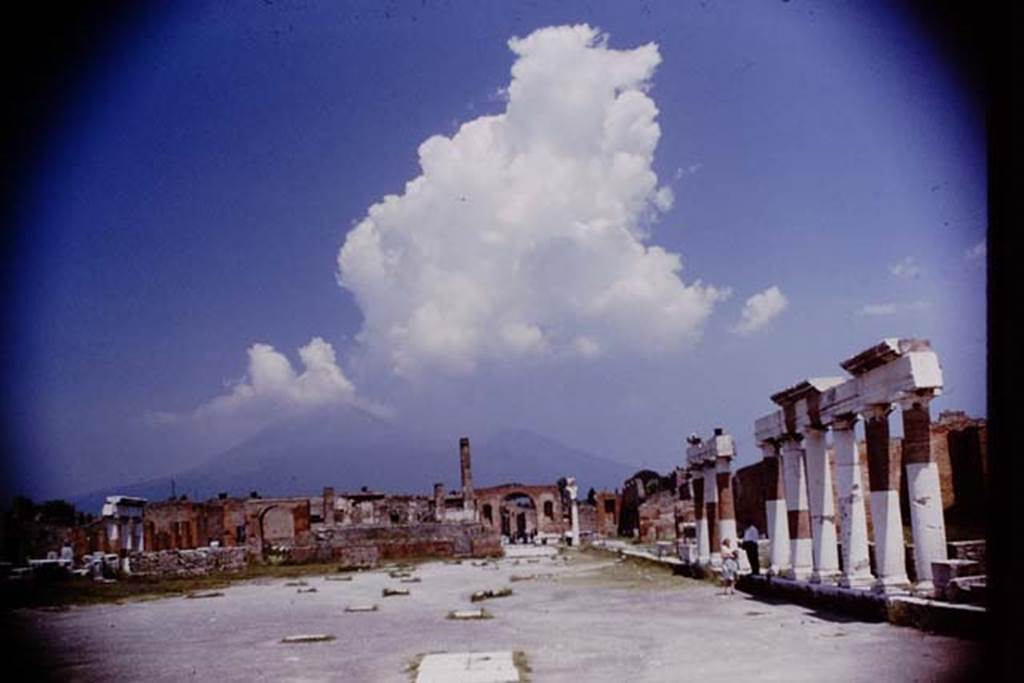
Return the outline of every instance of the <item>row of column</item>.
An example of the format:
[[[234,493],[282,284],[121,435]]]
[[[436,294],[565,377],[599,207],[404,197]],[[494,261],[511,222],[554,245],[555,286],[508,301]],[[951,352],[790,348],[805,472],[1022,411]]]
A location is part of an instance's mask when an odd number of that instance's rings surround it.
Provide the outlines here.
[[[691,462],[687,471],[690,478],[689,484],[691,488],[697,537],[697,560],[699,564],[709,564],[717,566],[721,561],[720,545],[725,539],[729,539],[734,549],[738,544],[734,499],[732,488],[731,458],[727,456],[718,456],[713,459]]]
[[[762,443],[767,483],[766,510],[771,541],[769,572],[816,582],[836,580],[845,587],[875,587],[888,593],[909,587],[905,563],[903,529],[899,495],[899,463],[894,461],[889,448],[889,418],[891,403],[864,407],[870,498],[875,548],[875,575],[871,571],[861,466],[854,434],[857,415],[849,414],[834,418],[831,425],[839,503],[839,528],[842,534],[842,572],[839,563],[835,506],[826,450],[826,426],[806,427],[799,433],[788,433]],[[930,447],[929,397],[916,397],[902,401],[903,439],[902,458],[908,485],[918,591],[932,590],[932,561],[946,560],[946,542],[938,473]]]

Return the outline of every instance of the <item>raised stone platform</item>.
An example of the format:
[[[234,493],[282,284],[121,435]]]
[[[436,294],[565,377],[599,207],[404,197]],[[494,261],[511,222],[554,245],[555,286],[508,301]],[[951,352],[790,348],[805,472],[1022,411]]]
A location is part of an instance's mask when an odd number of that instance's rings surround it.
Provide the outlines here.
[[[515,683],[521,680],[520,674],[511,651],[498,651],[500,652],[450,653],[429,654],[424,656],[417,669],[416,683]]]

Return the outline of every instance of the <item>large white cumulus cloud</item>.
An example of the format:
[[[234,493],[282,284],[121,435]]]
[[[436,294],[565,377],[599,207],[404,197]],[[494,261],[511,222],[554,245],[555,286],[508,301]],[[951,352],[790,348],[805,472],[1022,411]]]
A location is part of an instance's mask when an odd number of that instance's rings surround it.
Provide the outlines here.
[[[694,343],[713,306],[727,292],[681,279],[681,256],[645,243],[647,226],[673,203],[670,189],[660,186],[651,165],[659,136],[658,109],[646,90],[661,57],[654,43],[631,50],[610,50],[605,36],[587,25],[544,28],[508,44],[516,56],[504,113],[466,122],[453,137],[432,136],[419,147],[420,176],[407,183],[403,194],[385,196],[349,234],[338,255],[339,282],[353,293],[365,317],[359,339],[368,354],[380,356],[396,374],[410,375],[427,368],[466,373],[488,359],[525,357],[596,357],[621,351],[660,352]]]
[[[248,365],[245,377],[233,384],[229,391],[204,403],[188,413],[159,412],[150,417],[157,424],[177,423],[185,420],[202,421],[229,418],[239,418],[264,422],[270,418],[331,404],[342,404],[356,406],[374,413],[382,413],[384,409],[358,397],[354,386],[338,365],[333,345],[316,336],[298,351],[303,367],[301,372],[296,371],[287,357],[268,344],[255,342],[248,350]]]

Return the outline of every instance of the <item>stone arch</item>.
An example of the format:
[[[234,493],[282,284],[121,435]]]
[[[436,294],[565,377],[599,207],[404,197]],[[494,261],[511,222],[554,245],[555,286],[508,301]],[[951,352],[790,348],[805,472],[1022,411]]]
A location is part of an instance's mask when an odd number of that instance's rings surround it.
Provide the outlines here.
[[[259,520],[260,536],[264,546],[275,543],[294,544],[296,533],[294,518],[291,510],[283,506],[272,505],[259,512]]]

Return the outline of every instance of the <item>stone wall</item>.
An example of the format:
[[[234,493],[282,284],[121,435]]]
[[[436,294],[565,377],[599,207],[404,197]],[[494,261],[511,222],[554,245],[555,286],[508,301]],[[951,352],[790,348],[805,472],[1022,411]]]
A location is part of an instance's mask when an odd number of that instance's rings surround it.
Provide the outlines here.
[[[206,548],[170,550],[151,552],[132,553],[129,557],[132,574],[162,578],[203,576],[213,573],[235,572],[242,571],[247,565],[245,549],[241,547],[227,548]]]
[[[424,523],[406,526],[341,527],[316,529],[314,542],[307,545],[270,545],[265,561],[299,564],[309,562],[335,562],[346,568],[374,567],[381,562],[425,557],[442,558],[467,557],[497,557],[503,554],[499,535],[481,524],[439,523]]]

